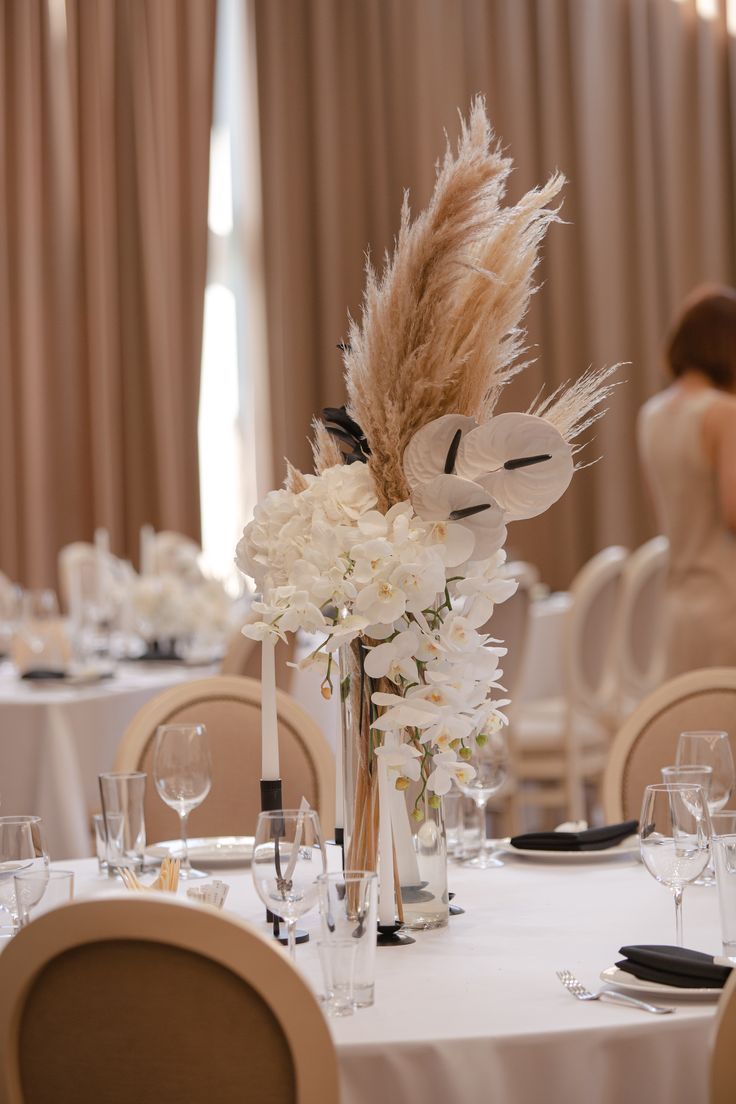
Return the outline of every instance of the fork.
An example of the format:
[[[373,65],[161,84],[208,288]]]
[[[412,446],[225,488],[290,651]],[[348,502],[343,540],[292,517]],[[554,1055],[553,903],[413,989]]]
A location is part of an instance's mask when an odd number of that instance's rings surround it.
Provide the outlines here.
[[[601,989],[594,993],[590,991],[568,970],[562,970],[556,972],[558,978],[563,985],[573,996],[582,1001],[598,1000],[631,1006],[655,1014],[668,1014],[674,1012],[674,1008],[655,1005],[617,991],[606,989]]]

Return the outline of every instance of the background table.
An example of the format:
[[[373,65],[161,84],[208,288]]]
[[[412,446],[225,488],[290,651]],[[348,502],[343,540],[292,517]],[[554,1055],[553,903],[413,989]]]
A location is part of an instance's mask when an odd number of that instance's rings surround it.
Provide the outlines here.
[[[549,865],[513,858],[501,869],[479,872],[450,865],[450,882],[466,912],[443,929],[418,934],[415,946],[377,951],[376,1005],[344,1020],[329,1020],[338,1053],[343,1083],[343,1104],[428,1104],[435,1101],[469,1104],[492,1100],[516,1104],[707,1104],[707,1072],[715,1003],[679,1002],[674,1015],[662,1017],[609,1004],[577,1002],[558,982],[554,970],[567,967],[593,988],[602,969],[616,961],[619,947],[629,943],[669,943],[674,939],[674,911],[671,895],[635,861],[597,862],[591,865]],[[692,887],[685,891],[684,918],[687,945],[714,953],[721,952],[714,887]],[[262,909],[246,869],[215,874],[231,885],[227,907],[265,932]],[[77,897],[120,892],[111,880],[99,877],[92,862],[72,863],[77,873]],[[318,989],[319,969],[314,942],[298,948],[298,965]],[[310,913],[299,924],[315,932],[319,917]]]
[[[145,665],[141,663],[120,664],[113,678],[84,686],[30,682],[19,679],[9,662],[0,664],[0,813],[5,815],[34,813],[43,817],[51,857],[74,857],[92,854],[89,813],[99,807],[98,773],[112,768],[114,756],[125,728],[138,710],[157,693],[182,682],[214,673],[214,668],[169,664]]]

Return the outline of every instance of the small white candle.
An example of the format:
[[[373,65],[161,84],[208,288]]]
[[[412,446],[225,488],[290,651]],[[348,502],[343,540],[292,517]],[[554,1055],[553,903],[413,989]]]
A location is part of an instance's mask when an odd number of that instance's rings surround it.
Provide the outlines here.
[[[344,785],[343,772],[344,768],[343,761],[343,710],[341,690],[342,673],[338,662],[337,712],[335,760],[336,772],[335,808],[335,829],[344,829]]]
[[[94,535],[94,541],[96,556],[96,595],[98,606],[103,602],[106,576],[106,567],[110,553],[110,549],[109,534],[107,528],[96,528]]]
[[[261,694],[262,762],[261,778],[265,780],[275,780],[280,777],[275,672],[275,639],[270,637],[262,641]]]
[[[140,572],[142,576],[152,575],[154,572],[154,528],[150,525],[146,524],[141,527],[140,532]]]
[[[388,769],[383,760],[382,756],[378,756],[379,816],[379,924],[391,927],[395,922],[395,894],[390,797],[390,784]]]

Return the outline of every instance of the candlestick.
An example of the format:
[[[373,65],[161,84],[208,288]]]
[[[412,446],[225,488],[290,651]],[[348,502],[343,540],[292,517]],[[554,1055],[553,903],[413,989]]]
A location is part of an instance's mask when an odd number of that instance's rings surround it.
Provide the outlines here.
[[[342,671],[338,659],[338,688],[335,761],[336,777],[335,800],[335,834],[336,842],[342,843],[344,824],[344,798],[343,731]],[[342,838],[338,841],[338,832]]]
[[[378,756],[379,822],[379,925],[383,927],[393,926],[395,922],[395,891],[393,857],[393,848],[388,769],[384,763],[382,757]]]
[[[282,787],[281,778],[260,780],[261,809],[264,812],[273,812],[283,808]],[[280,933],[279,917],[267,909],[266,914],[267,923],[272,924],[274,937],[284,946],[288,944],[288,937]],[[309,940],[309,935],[305,930],[297,929],[295,940],[298,945]]]
[[[107,528],[96,528],[94,534],[95,555],[96,567],[96,601],[98,608],[102,605],[104,598],[107,565],[110,553],[109,534]]]
[[[141,526],[140,533],[140,572],[143,576],[154,574],[154,539],[155,535],[153,527],[148,524]]]
[[[262,779],[271,780],[280,778],[275,671],[275,638],[270,637],[262,641],[261,694]]]

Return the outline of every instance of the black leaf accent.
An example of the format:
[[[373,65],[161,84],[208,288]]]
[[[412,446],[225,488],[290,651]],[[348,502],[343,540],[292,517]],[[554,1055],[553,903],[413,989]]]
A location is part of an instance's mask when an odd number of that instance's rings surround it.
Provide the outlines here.
[[[551,454],[541,454],[532,456],[512,459],[505,462],[503,466],[505,470],[515,470],[520,468],[537,464],[551,459]]]
[[[347,463],[365,462],[370,454],[370,448],[366,438],[359,424],[347,414],[346,410],[344,406],[337,408],[323,408],[322,415],[327,431],[343,444],[348,446],[350,451],[344,456]]]
[[[471,516],[476,515],[486,510],[490,509],[491,503],[486,503],[475,506],[472,506],[452,511],[449,515],[449,521],[458,521]]]
[[[459,428],[453,436],[447,455],[444,467],[445,474],[453,474],[458,450],[462,435],[462,429]]]

